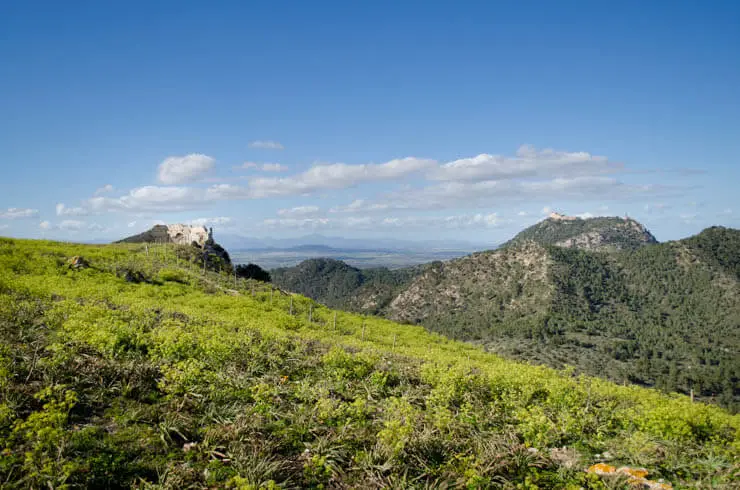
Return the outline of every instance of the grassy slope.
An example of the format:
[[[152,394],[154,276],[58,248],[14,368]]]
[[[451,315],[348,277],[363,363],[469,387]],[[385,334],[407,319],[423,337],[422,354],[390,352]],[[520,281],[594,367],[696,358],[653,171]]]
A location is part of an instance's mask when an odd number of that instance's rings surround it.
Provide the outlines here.
[[[233,292],[230,278],[209,273],[206,278],[154,253],[144,257],[140,245],[89,246],[1,239],[0,248],[0,418],[0,481],[10,488],[78,486],[186,488],[272,486],[340,486],[357,487],[512,486],[556,488],[572,485],[600,488],[603,483],[581,471],[608,452],[614,463],[646,466],[654,478],[663,477],[677,484],[731,484],[740,454],[740,417],[684,398],[512,362],[415,327],[328,310],[302,297],[290,298],[242,281]],[[80,254],[90,261],[92,268],[75,271],[65,265],[66,258]],[[123,270],[137,270],[151,282],[136,284],[122,280]]]

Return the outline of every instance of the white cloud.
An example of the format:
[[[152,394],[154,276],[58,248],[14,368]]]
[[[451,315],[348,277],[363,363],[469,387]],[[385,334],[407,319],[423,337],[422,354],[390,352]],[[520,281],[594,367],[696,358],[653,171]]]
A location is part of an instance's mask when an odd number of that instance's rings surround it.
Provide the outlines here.
[[[132,228],[136,226],[137,225],[137,221],[132,221],[127,224],[127,227]]]
[[[114,191],[114,187],[110,184],[108,184],[104,186],[97,189],[96,190],[94,194],[96,196],[103,194],[110,193]]]
[[[253,196],[251,190],[245,187],[228,184],[217,184],[208,188],[203,197],[206,201],[221,200],[228,200],[251,199]]]
[[[264,172],[283,172],[288,170],[288,167],[279,163],[261,163],[253,162],[247,161],[249,162],[245,162],[240,166],[234,168],[239,169],[256,169],[260,170]]]
[[[77,220],[63,220],[57,224],[53,224],[48,221],[43,221],[39,223],[39,227],[43,230],[59,230],[76,232],[85,229],[92,231],[104,231],[108,229],[97,223],[91,223],[89,224],[83,221]]]
[[[282,178],[258,178],[250,180],[249,185],[253,197],[258,198],[287,195],[306,194],[320,190],[339,189],[352,187],[360,183],[367,182],[398,179],[431,167],[437,164],[432,160],[409,157],[401,159],[396,159],[380,164],[364,164],[352,165],[341,163],[316,165],[305,172],[293,176]]]
[[[85,208],[94,212],[111,211],[138,212],[169,211],[179,211],[200,208],[211,199],[208,190],[199,188],[187,187],[159,186],[146,186],[133,189],[126,195],[115,198],[98,196],[88,199],[85,203]]]
[[[594,217],[596,216],[592,213],[588,212],[583,212],[585,213],[576,214],[575,216],[582,219],[589,219]]]
[[[532,146],[524,145],[519,148],[515,157],[508,157],[499,155],[481,154],[474,157],[456,160],[445,164],[430,173],[430,178],[434,180],[453,181],[472,181],[497,180],[538,177],[542,178],[567,177],[602,174],[614,172],[616,168],[605,156],[595,156],[585,152],[566,152],[549,149],[538,150]]]
[[[85,216],[89,214],[89,212],[87,209],[79,207],[68,208],[62,203],[58,203],[56,206],[56,216]]]
[[[58,224],[58,228],[62,230],[71,231],[78,231],[85,227],[85,222],[77,220],[63,220]]]
[[[0,224],[0,230],[5,230],[9,228],[9,225],[5,224]]]
[[[338,218],[285,218],[264,220],[261,224],[261,228],[274,229],[287,229],[291,230],[302,229],[338,229],[367,230],[390,229],[472,229],[493,228],[509,222],[499,217],[497,213],[479,214],[472,214],[441,216],[408,216],[394,217],[346,216]]]
[[[228,225],[232,223],[232,218],[228,217],[214,217],[212,218],[200,218],[194,219],[189,222],[191,225],[200,226],[223,226]]]
[[[384,211],[389,209],[389,205],[385,203],[371,203],[361,199],[358,199],[346,206],[338,206],[334,207],[329,210],[332,213],[359,213]]]
[[[262,170],[266,172],[280,172],[287,171],[288,167],[285,166],[278,163],[264,163],[262,166]]]
[[[318,206],[301,206],[288,209],[282,209],[278,210],[278,215],[287,218],[301,218],[314,217],[319,213],[320,209]]]
[[[535,181],[493,180],[477,182],[446,182],[422,188],[406,190],[389,194],[380,202],[387,205],[389,209],[448,209],[478,207],[483,208],[495,205],[503,205],[515,202],[531,202],[535,200],[579,200],[627,199],[639,195],[654,192],[658,189],[651,186],[638,186],[625,184],[611,177],[597,176],[559,178],[543,181]]]
[[[275,141],[269,140],[257,140],[249,143],[250,148],[262,149],[279,150],[283,150],[284,146],[280,143]]]
[[[301,219],[295,218],[283,218],[281,219],[269,219],[263,220],[262,225],[263,228],[272,229],[288,229],[292,230],[299,229],[317,229],[329,227],[332,223],[328,218],[305,218]]]
[[[519,211],[516,216],[525,217],[529,216],[529,213],[526,211]]]
[[[33,218],[38,217],[39,211],[35,209],[23,208],[9,208],[5,211],[0,211],[0,218],[5,219],[24,219]]]
[[[190,154],[185,156],[172,156],[165,159],[159,166],[158,178],[161,183],[170,185],[175,184],[179,184],[197,181],[201,179],[203,175],[211,171],[215,165],[215,159],[209,156],[201,154]]]

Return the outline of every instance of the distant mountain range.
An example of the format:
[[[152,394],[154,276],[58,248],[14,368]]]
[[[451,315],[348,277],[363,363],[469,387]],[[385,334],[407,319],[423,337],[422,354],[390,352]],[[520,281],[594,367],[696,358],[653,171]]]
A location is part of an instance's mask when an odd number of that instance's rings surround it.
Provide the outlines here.
[[[451,250],[471,251],[495,248],[496,244],[488,243],[476,243],[460,240],[439,240],[417,241],[388,238],[346,238],[314,234],[293,238],[274,238],[268,237],[260,238],[221,233],[216,230],[216,236],[219,242],[232,251],[263,249],[292,249],[298,247],[310,248],[323,247],[330,247],[334,249],[365,250],[389,250],[393,251],[424,250],[436,251]]]
[[[612,379],[690,393],[737,410],[740,404],[740,231],[715,226],[687,239],[659,244],[646,228],[634,220],[616,217],[583,219],[555,215],[523,231],[499,249],[397,270],[355,268],[336,260],[312,259],[295,267],[273,270],[273,281],[281,287],[310,296],[330,306],[387,317],[399,321],[418,324],[452,337],[482,344],[503,355],[559,367],[572,364],[579,371]]]

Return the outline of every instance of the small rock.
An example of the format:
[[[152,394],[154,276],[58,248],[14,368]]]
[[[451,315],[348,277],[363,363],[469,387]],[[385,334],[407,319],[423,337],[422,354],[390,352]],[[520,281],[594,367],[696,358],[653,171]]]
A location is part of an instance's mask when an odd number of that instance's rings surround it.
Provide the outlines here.
[[[89,263],[81,256],[74,256],[68,260],[69,267],[73,269],[81,269],[89,267]]]

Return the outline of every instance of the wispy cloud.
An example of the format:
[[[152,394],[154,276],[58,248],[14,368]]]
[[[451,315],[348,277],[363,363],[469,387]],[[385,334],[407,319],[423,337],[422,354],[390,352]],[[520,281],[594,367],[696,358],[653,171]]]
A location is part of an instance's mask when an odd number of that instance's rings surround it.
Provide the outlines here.
[[[229,217],[213,217],[211,218],[197,218],[189,221],[190,225],[201,226],[223,226],[230,225],[233,220]]]
[[[76,207],[70,208],[66,207],[64,203],[58,203],[56,206],[56,216],[85,216],[89,214],[89,210],[81,207]]]
[[[43,221],[39,223],[39,228],[43,230],[58,230],[70,232],[77,232],[82,230],[99,231],[105,231],[107,228],[97,223],[89,223],[78,220],[63,220],[58,223],[54,224],[49,221]]]
[[[400,229],[426,229],[430,228],[452,230],[460,229],[493,228],[509,223],[509,220],[503,219],[496,213],[479,213],[443,216],[392,216],[386,217],[378,216],[374,217],[368,216],[315,217],[301,217],[297,216],[263,220],[260,227],[271,230],[279,230],[283,229],[294,230],[298,229],[321,230],[376,230],[383,229],[387,230]]]
[[[249,147],[257,149],[282,150],[284,149],[284,146],[280,143],[276,141],[268,140],[256,140],[249,143]]]
[[[260,170],[266,172],[283,172],[288,170],[288,167],[279,163],[260,163],[247,161],[241,165],[234,168],[241,169],[253,169]]]
[[[320,208],[317,206],[301,206],[288,209],[282,209],[278,210],[278,215],[285,218],[297,218],[314,217],[320,213]]]
[[[115,190],[114,189],[113,185],[109,184],[106,185],[97,189],[96,190],[94,194],[96,196],[113,192]]]
[[[0,218],[5,219],[25,219],[34,218],[38,216],[39,212],[37,209],[21,208],[9,208],[4,211],[0,211]]]

